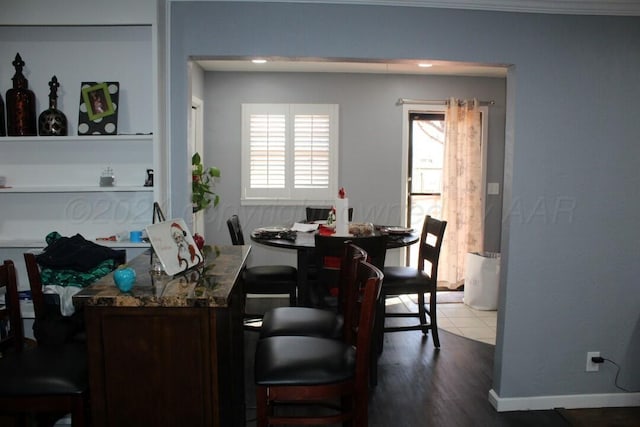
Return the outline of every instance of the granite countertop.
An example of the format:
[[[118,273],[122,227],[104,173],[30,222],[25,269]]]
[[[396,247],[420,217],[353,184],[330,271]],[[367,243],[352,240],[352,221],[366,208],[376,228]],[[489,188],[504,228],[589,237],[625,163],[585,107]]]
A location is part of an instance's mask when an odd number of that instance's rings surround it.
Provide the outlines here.
[[[73,297],[74,306],[80,307],[84,305],[93,306],[148,307],[227,307],[229,302],[229,297],[249,254],[250,245],[242,246],[218,246],[219,254],[208,257],[204,274],[202,274],[202,268],[197,268],[186,274],[177,275],[173,277],[152,272],[150,259],[151,251],[147,251],[131,260],[126,265],[136,270],[136,281],[130,292],[123,293],[116,287],[111,273],[85,288]]]

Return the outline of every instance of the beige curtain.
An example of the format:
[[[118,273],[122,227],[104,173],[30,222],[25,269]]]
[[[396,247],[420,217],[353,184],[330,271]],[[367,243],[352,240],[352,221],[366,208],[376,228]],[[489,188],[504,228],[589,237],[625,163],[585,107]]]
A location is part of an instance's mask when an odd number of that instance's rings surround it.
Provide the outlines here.
[[[443,219],[448,222],[441,251],[438,275],[439,285],[454,289],[460,286],[464,280],[466,253],[471,252],[482,251],[483,247],[482,201],[483,195],[482,187],[481,146],[482,139],[481,128],[481,118],[478,100],[462,101],[450,98],[445,117],[445,142],[443,180]]]

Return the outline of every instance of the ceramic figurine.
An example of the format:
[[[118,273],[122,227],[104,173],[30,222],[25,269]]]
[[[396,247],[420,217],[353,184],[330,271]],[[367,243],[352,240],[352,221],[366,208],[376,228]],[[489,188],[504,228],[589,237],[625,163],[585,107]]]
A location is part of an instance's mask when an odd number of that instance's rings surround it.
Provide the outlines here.
[[[49,97],[49,108],[41,113],[39,117],[39,134],[42,136],[64,136],[68,135],[68,131],[67,118],[61,111],[57,109],[57,90],[60,85],[58,82],[57,77],[54,75],[49,83],[50,90]]]
[[[136,280],[136,272],[132,268],[126,267],[120,267],[114,271],[113,276],[114,281],[116,285],[121,292],[129,292],[132,288]]]
[[[21,72],[25,64],[18,52],[15,59],[12,63],[17,71],[12,79],[13,83],[13,88],[8,90],[6,94],[7,124],[7,136],[37,136],[36,112],[35,107],[35,96],[33,92],[28,89],[28,81]]]

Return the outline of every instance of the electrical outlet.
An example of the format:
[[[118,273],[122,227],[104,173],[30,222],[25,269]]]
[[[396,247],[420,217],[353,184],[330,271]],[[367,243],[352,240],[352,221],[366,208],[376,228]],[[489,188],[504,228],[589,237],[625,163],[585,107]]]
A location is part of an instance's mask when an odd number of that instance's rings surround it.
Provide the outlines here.
[[[595,363],[592,361],[592,357],[598,357],[600,356],[600,352],[587,352],[586,367],[586,372],[595,372],[599,371],[599,364]]]

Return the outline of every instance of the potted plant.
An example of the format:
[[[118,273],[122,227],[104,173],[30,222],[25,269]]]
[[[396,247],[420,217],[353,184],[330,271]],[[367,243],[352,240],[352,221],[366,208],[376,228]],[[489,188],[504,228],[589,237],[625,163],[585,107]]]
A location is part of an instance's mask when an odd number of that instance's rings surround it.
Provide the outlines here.
[[[219,202],[219,196],[212,191],[215,183],[214,180],[216,177],[220,177],[220,170],[216,167],[205,167],[202,163],[201,155],[197,152],[192,155],[192,195],[193,211],[194,213],[212,206],[217,206]]]

